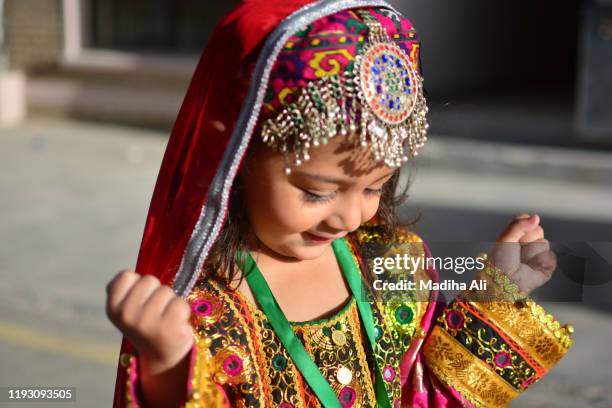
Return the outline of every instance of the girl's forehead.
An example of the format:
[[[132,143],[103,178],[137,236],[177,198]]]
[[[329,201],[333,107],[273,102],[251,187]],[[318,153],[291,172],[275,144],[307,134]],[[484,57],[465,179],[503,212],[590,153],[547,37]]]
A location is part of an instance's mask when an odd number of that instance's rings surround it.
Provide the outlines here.
[[[312,174],[322,174],[330,177],[346,179],[351,178],[355,182],[369,183],[393,172],[393,169],[385,165],[383,161],[376,162],[369,146],[361,147],[349,136],[343,136],[339,135],[330,139],[327,144],[310,148],[310,159],[298,165],[293,164],[291,168],[293,175]],[[284,154],[262,143],[255,143],[251,148],[245,168],[246,173],[260,174],[270,179],[286,180],[287,175],[284,171],[285,161]]]
[[[353,141],[341,136],[336,136],[330,140],[327,144],[316,147],[311,150],[311,159],[292,169],[295,171],[322,172],[334,174],[346,177],[359,177],[368,178],[371,176],[378,176],[390,173],[392,169],[386,166],[382,161],[376,163],[369,147],[362,147]]]

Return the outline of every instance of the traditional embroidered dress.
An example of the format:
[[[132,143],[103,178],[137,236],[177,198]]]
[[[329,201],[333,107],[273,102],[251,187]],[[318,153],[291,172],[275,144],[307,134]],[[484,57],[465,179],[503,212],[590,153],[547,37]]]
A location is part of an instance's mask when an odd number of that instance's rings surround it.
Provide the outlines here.
[[[258,306],[201,267],[226,218],[230,190],[251,137],[262,133],[270,146],[297,155],[288,164],[306,160],[312,139],[322,143],[334,133],[354,132],[392,167],[402,162],[401,145],[405,142],[414,153],[422,144],[425,126],[421,79],[417,72],[418,41],[411,23],[382,1],[251,0],[242,2],[217,28],[196,71],[170,139],[154,193],[136,269],[143,274],[153,274],[185,296],[191,306],[195,341],[185,395],[189,407],[239,406],[244,407],[461,407],[503,407],[541,377],[566,353],[571,344],[570,327],[563,327],[532,301],[474,302],[463,296],[445,305],[436,292],[425,289],[380,294],[371,289],[373,280],[427,282],[438,282],[437,270],[420,268],[413,274],[388,268],[381,276],[371,273],[373,258],[409,255],[417,258],[430,255],[426,244],[416,234],[401,229],[394,240],[374,219],[331,245],[354,295],[330,318],[306,322],[289,322],[282,331],[277,316],[269,312],[271,293]],[[123,341],[114,406],[140,406],[138,358],[129,342]],[[253,264],[244,270],[251,288],[267,286]],[[489,286],[494,293],[503,293],[504,284],[491,279]],[[313,373],[304,368],[313,367],[325,385],[314,386]]]

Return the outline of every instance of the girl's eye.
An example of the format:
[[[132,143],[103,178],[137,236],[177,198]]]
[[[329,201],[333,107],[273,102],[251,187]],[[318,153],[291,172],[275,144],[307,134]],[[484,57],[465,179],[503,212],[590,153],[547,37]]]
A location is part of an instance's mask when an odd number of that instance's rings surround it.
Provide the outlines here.
[[[328,202],[332,200],[335,194],[324,195],[316,194],[312,192],[303,189],[303,193],[302,197],[303,201],[304,201],[308,203],[324,203]]]
[[[308,203],[326,203],[332,201],[335,195],[335,193],[330,194],[326,195],[317,194],[307,190],[303,190],[302,200]],[[383,192],[383,188],[382,187],[378,189],[372,189],[370,188],[365,190],[365,195],[377,196],[381,196]]]
[[[366,194],[371,195],[379,196],[382,195],[383,191],[383,189],[382,187],[378,189],[366,189]]]

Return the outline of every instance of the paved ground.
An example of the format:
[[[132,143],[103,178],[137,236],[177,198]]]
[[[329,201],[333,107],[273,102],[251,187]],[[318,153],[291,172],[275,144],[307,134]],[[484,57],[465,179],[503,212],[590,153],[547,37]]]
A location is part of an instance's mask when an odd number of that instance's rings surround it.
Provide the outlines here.
[[[0,249],[0,296],[2,303],[0,310],[0,386],[56,385],[77,387],[77,403],[66,406],[109,407],[111,401],[119,336],[103,315],[104,285],[122,267],[133,267],[148,204],[166,140],[162,133],[113,126],[39,119],[19,127],[0,131]],[[430,241],[471,239],[492,240],[512,213],[523,210],[541,213],[547,230],[558,240],[611,241],[612,208],[604,204],[612,201],[609,180],[591,176],[607,171],[612,155],[594,156],[566,150],[562,163],[555,162],[556,151],[537,152],[547,165],[532,167],[535,163],[524,158],[534,156],[516,151],[501,165],[475,160],[477,147],[450,139],[438,139],[421,161],[406,215],[421,211],[423,218],[418,231]],[[600,309],[587,308],[575,303],[547,305],[562,322],[571,322],[576,326],[575,347],[550,375],[517,401],[512,407],[612,407],[611,373],[612,355],[608,351],[608,339],[612,337],[612,315]],[[488,146],[490,155],[504,151],[498,146]]]

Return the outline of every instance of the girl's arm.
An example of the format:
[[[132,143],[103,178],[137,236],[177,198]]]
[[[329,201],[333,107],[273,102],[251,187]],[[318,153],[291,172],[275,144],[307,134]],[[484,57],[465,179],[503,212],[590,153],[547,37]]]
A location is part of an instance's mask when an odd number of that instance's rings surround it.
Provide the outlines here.
[[[114,406],[119,407],[132,406],[161,407],[168,408],[214,401],[222,396],[219,392],[205,393],[207,385],[205,348],[199,346],[200,341],[194,341],[194,336],[189,320],[191,309],[186,301],[175,295],[169,287],[161,285],[156,278],[149,276],[141,276],[133,272],[123,271],[114,278],[108,285],[107,313],[112,322],[122,331],[125,337],[123,342],[117,381]]]
[[[437,299],[438,293],[432,293],[426,312],[420,323],[420,335],[416,336],[402,359],[402,404],[418,407],[504,407],[534,383],[539,380],[565,355],[572,343],[570,326],[562,326],[531,300],[519,301],[500,301],[504,286],[484,273],[480,278],[488,280],[486,290],[481,299],[467,296],[458,298],[447,304]],[[438,272],[433,268],[426,271],[431,280],[439,281]],[[424,242],[423,247],[426,257],[432,256]],[[487,294],[492,296],[486,301]]]
[[[141,385],[143,393],[143,399],[147,407],[155,408],[180,406],[185,400],[185,385],[187,381],[189,366],[189,361],[190,353],[187,353],[184,357],[177,362],[172,361],[168,362],[152,360],[143,356],[140,358],[141,376]]]

